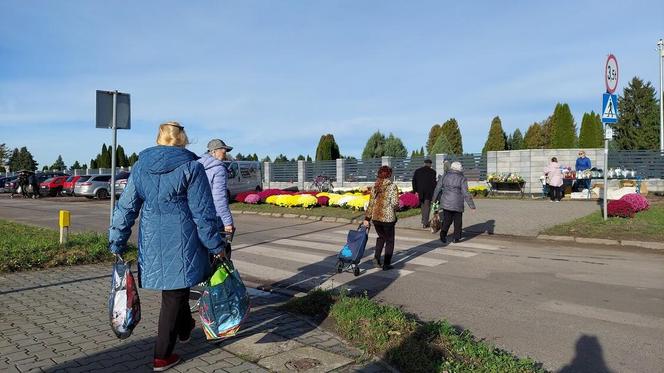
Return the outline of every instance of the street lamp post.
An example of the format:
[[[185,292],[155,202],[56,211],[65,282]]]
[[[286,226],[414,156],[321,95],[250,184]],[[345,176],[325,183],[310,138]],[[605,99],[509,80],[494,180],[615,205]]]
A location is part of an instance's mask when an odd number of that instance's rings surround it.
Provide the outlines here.
[[[663,68],[664,52],[664,40],[659,38],[658,45],[659,59],[660,77],[660,151],[664,152],[664,95],[662,91],[664,86],[664,72]]]

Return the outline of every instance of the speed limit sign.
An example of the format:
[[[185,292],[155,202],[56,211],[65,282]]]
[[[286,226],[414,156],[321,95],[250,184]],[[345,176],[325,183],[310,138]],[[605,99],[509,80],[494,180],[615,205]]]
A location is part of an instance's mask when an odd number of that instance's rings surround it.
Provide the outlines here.
[[[610,54],[607,59],[605,67],[605,81],[606,89],[608,93],[613,94],[617,88],[618,82],[619,71],[618,70],[618,65],[616,57],[612,54]]]

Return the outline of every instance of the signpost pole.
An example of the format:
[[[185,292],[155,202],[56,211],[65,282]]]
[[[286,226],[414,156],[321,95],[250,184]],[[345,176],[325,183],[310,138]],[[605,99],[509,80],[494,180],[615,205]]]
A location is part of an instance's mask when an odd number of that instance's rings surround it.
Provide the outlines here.
[[[664,52],[664,40],[660,39],[658,42],[658,52],[660,76],[660,151],[664,153],[664,95],[662,91],[664,87],[664,72],[663,68]]]
[[[608,210],[607,212],[608,201],[607,196],[608,198],[608,154],[609,148],[608,150],[609,143],[608,136],[606,136],[606,131],[608,124],[604,123],[605,143],[604,146],[604,177],[603,200],[603,219],[606,221],[608,218]]]
[[[112,224],[114,206],[116,197],[115,192],[116,159],[117,135],[117,96],[118,92],[116,89],[113,93],[112,118],[112,125],[113,139],[111,161],[111,169],[110,200],[110,224]]]

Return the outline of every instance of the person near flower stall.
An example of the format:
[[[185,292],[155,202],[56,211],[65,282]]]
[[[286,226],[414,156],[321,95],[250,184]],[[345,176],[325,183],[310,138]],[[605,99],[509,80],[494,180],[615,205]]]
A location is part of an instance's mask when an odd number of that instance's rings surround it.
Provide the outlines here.
[[[423,228],[429,228],[431,202],[436,183],[436,172],[432,167],[432,161],[429,159],[424,159],[424,166],[417,169],[414,173],[412,180],[412,184],[413,192],[418,194],[421,210],[422,222]]]
[[[551,163],[544,169],[544,173],[546,177],[547,183],[549,187],[551,202],[560,202],[563,196],[562,190],[563,180],[563,175],[559,164],[556,157],[551,158]]]
[[[590,170],[592,167],[591,161],[586,155],[585,150],[580,150],[578,153],[578,157],[576,161],[575,168],[577,174],[586,170]],[[586,189],[590,189],[591,180],[587,178],[577,179],[577,188],[581,190]]]

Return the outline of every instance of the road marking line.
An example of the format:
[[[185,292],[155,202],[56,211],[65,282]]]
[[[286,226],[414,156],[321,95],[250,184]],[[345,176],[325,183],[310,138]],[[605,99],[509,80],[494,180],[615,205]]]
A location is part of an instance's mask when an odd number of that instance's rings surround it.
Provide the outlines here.
[[[345,273],[341,275],[338,274],[330,278],[317,287],[328,291],[329,290],[344,286],[344,285],[355,280],[364,280],[366,276],[373,276],[395,281],[399,278],[412,274],[413,271],[402,269],[396,269],[385,271],[379,268],[372,268],[361,273],[360,277],[356,277],[349,273]]]
[[[233,263],[238,270],[240,275],[244,275],[257,278],[262,280],[266,280],[275,282],[294,277],[298,273],[276,268],[264,266],[257,264],[237,259],[233,259]]]
[[[264,245],[254,246],[245,248],[240,251],[242,253],[249,253],[257,255],[286,260],[306,264],[313,264],[326,261],[336,261],[336,255],[332,256],[323,254],[303,253],[295,250],[291,250]]]
[[[464,258],[468,258],[473,257],[479,255],[479,253],[463,251],[461,250],[446,248],[441,248],[434,251],[429,252],[428,254],[439,255],[451,256]]]
[[[458,247],[484,250],[488,250],[493,251],[500,250],[501,248],[496,246],[478,243],[466,242],[461,242],[459,243],[451,243],[450,246],[452,248]]]
[[[613,310],[608,309],[570,303],[562,301],[551,300],[537,306],[538,309],[599,320],[622,324],[635,326],[652,329],[653,328],[664,329],[664,319],[651,316]]]

